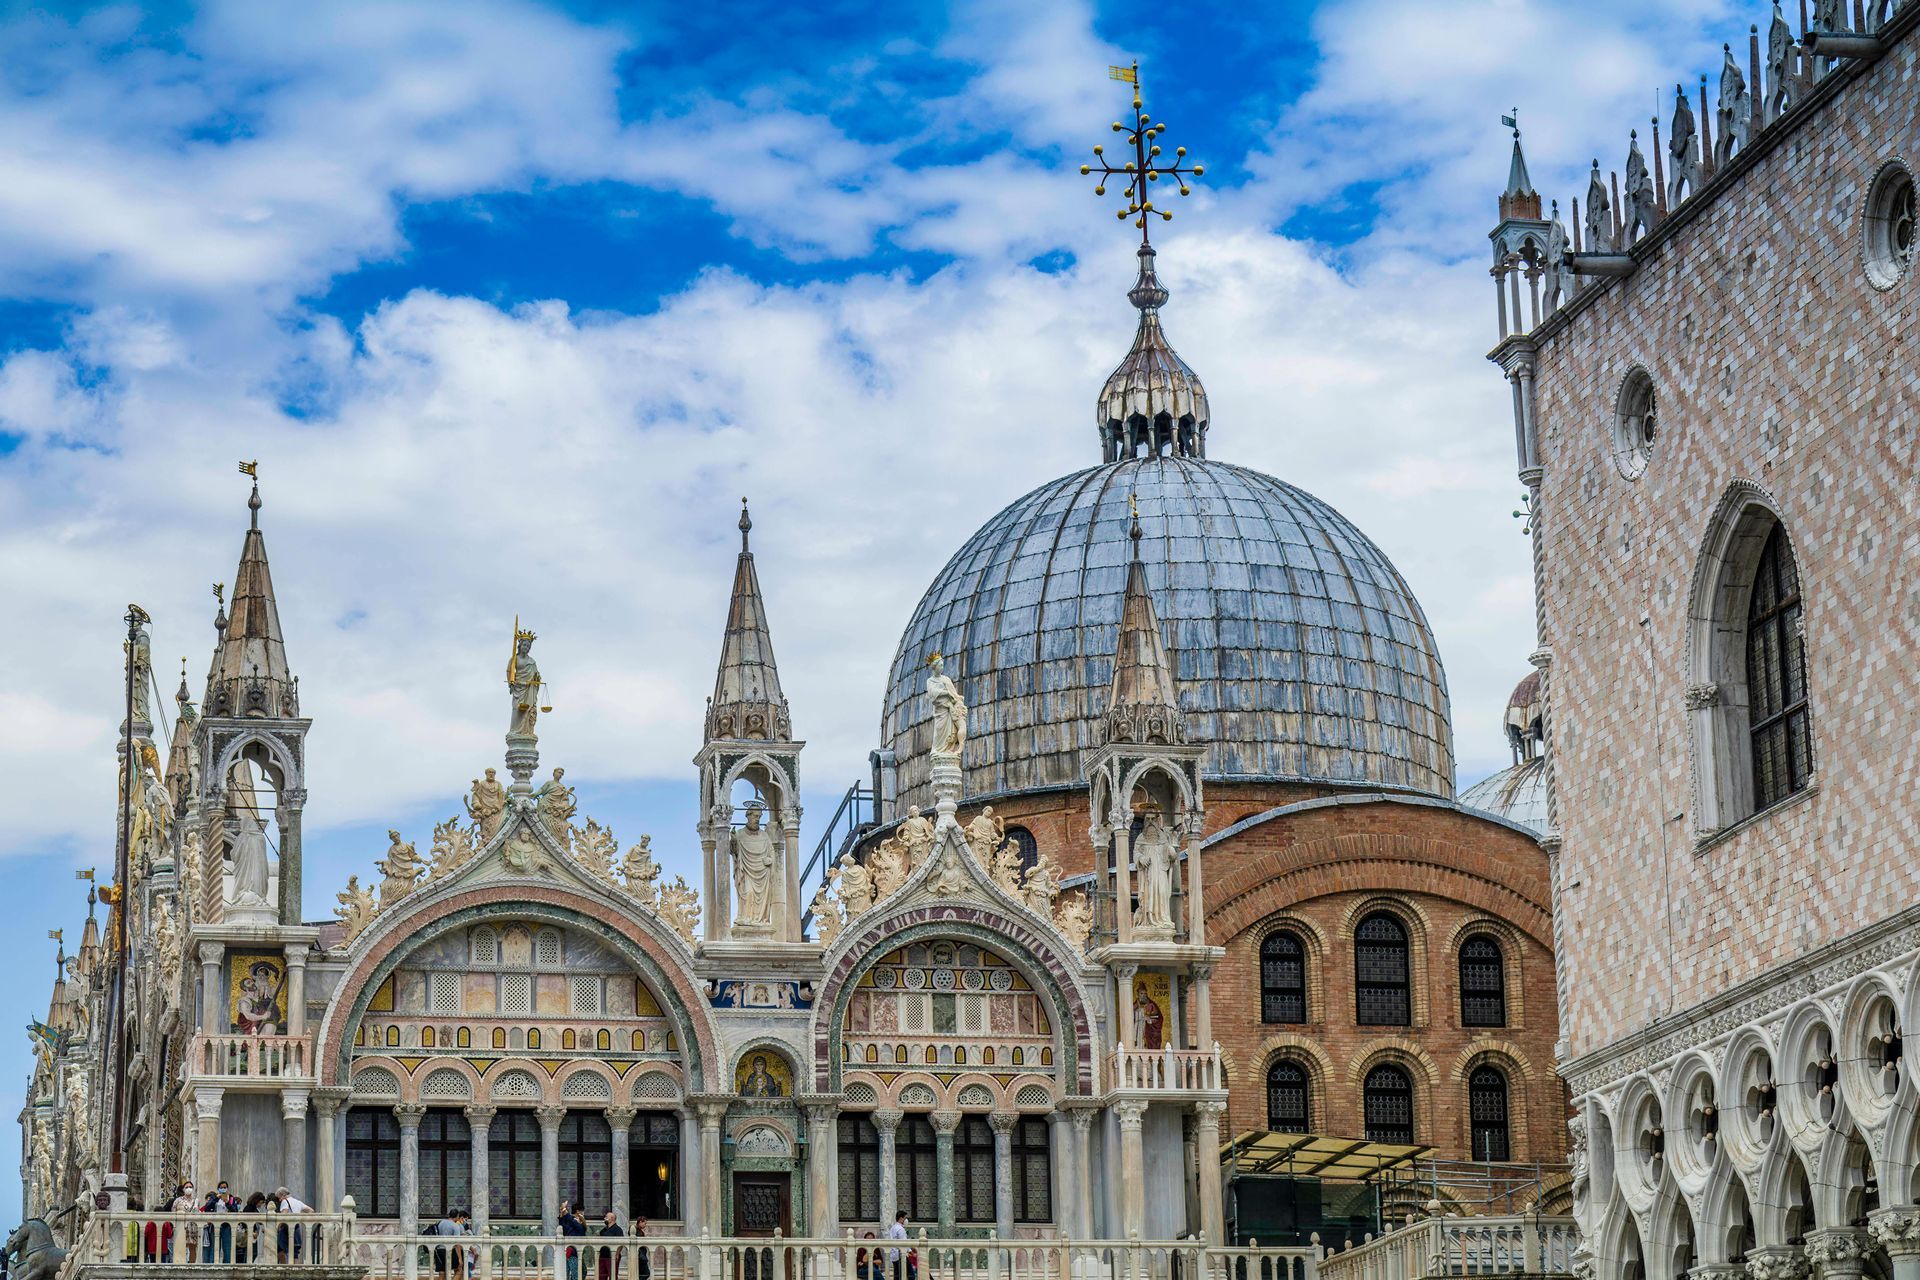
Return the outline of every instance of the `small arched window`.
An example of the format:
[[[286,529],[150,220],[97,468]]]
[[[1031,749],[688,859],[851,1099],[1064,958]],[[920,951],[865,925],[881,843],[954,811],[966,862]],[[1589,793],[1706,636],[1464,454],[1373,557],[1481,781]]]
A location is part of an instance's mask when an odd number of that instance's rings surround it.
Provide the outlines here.
[[[1506,1025],[1503,954],[1499,943],[1489,935],[1479,934],[1467,938],[1461,946],[1459,958],[1462,1025],[1468,1027],[1500,1027]]]
[[[1279,930],[1270,934],[1262,941],[1260,950],[1262,1019],[1264,1023],[1298,1024],[1307,1022],[1306,975],[1305,947],[1298,935],[1288,930]]]
[[[1472,1155],[1474,1159],[1484,1161],[1506,1161],[1510,1159],[1510,1133],[1507,1079],[1499,1069],[1490,1065],[1482,1065],[1471,1071],[1468,1081]]]
[[[1310,1133],[1309,1078],[1305,1068],[1297,1062],[1287,1059],[1278,1059],[1270,1067],[1267,1074],[1267,1127],[1272,1132]]]
[[[1365,1137],[1368,1141],[1411,1145],[1414,1141],[1413,1094],[1411,1080],[1406,1071],[1396,1065],[1382,1064],[1368,1072],[1363,1085],[1363,1101]]]
[[[1762,550],[1748,604],[1746,658],[1755,809],[1763,809],[1804,789],[1811,772],[1805,653],[1801,635],[1801,599],[1797,569],[1783,526],[1775,524]]]
[[[1409,945],[1406,929],[1397,918],[1386,912],[1377,912],[1364,918],[1356,930],[1356,1021],[1362,1025],[1410,1025]]]

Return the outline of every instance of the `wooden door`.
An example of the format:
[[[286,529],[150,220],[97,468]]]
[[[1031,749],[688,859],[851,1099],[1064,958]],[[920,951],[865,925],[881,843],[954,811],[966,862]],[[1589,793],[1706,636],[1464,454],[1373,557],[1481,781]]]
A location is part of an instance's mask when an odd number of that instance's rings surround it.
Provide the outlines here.
[[[733,1216],[734,1236],[752,1239],[772,1238],[776,1233],[785,1238],[791,1235],[790,1175],[785,1173],[736,1173],[734,1177]],[[743,1245],[739,1253],[734,1280],[784,1280],[788,1273],[784,1251]]]

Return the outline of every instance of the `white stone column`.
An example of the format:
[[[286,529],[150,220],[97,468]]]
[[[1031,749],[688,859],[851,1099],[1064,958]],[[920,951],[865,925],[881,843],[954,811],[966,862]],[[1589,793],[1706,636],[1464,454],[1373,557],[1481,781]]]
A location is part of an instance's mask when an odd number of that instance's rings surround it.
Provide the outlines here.
[[[870,1118],[876,1129],[879,1141],[879,1231],[883,1233],[892,1222],[897,1209],[896,1148],[897,1130],[903,1118],[903,1112],[898,1109],[882,1109],[872,1112]]]
[[[541,1149],[542,1233],[557,1232],[559,1199],[558,1130],[567,1110],[563,1106],[539,1106],[533,1110],[541,1131]]]
[[[490,1127],[498,1109],[491,1105],[471,1104],[463,1109],[470,1129],[470,1172],[472,1231],[477,1235],[487,1234],[490,1222],[491,1177],[490,1170]]]
[[[1226,1109],[1226,1102],[1212,1099],[1195,1103],[1195,1140],[1201,1229],[1209,1246],[1219,1247],[1224,1244],[1224,1204],[1219,1152],[1220,1142],[1220,1120]]]
[[[418,1230],[418,1129],[426,1110],[422,1104],[395,1104],[393,1111],[400,1129],[400,1191],[399,1222],[401,1234],[415,1234]]]
[[[220,967],[225,947],[219,943],[203,943],[198,947],[202,970],[201,990],[202,994],[201,1033],[208,1036],[227,1034],[228,1029],[225,1004],[220,995]]]
[[[611,1187],[612,1207],[623,1230],[629,1225],[631,1197],[630,1186],[630,1127],[637,1113],[636,1108],[630,1107],[608,1107],[603,1114],[611,1131],[612,1142],[611,1159]]]
[[[1894,1280],[1920,1280],[1920,1208],[1908,1206],[1881,1208],[1869,1215],[1868,1229],[1876,1243],[1887,1253],[1892,1265]]]
[[[993,1112],[987,1118],[993,1134],[996,1230],[1002,1240],[1012,1239],[1014,1234],[1013,1168],[1011,1138],[1019,1116],[1006,1112]]]
[[[685,1235],[696,1238],[707,1225],[702,1210],[703,1191],[699,1170],[702,1152],[701,1133],[696,1110],[690,1106],[682,1106],[679,1110],[681,1133],[677,1180],[675,1188],[676,1207]]]
[[[1122,1217],[1127,1225],[1145,1222],[1144,1147],[1142,1128],[1147,1102],[1134,1100],[1116,1102],[1113,1107],[1120,1130],[1120,1174],[1122,1185]]]
[[[1057,1109],[1048,1115],[1049,1131],[1049,1156],[1052,1215],[1056,1233],[1070,1238],[1079,1234],[1079,1228],[1073,1222],[1065,1192],[1072,1175],[1072,1156],[1074,1145],[1074,1134],[1069,1113]]]
[[[1186,874],[1188,897],[1188,943],[1197,946],[1206,944],[1205,930],[1206,916],[1204,905],[1204,882],[1202,856],[1202,844],[1196,819],[1187,845]]]
[[[708,1097],[697,1101],[700,1124],[700,1164],[702,1204],[702,1220],[706,1230],[715,1235],[722,1234],[725,1228],[723,1211],[721,1149],[722,1128],[731,1099]]]
[[[1069,1116],[1074,1135],[1070,1164],[1066,1166],[1071,1186],[1067,1201],[1072,1221],[1071,1234],[1080,1239],[1091,1239],[1094,1234],[1091,1169],[1091,1133],[1093,1124],[1099,1113],[1094,1105],[1081,1105],[1070,1109]],[[1056,1168],[1062,1167],[1056,1158]]]
[[[196,1088],[194,1093],[197,1130],[198,1158],[197,1188],[204,1188],[210,1192],[217,1185],[220,1165],[220,1123],[224,1092],[220,1087]]]
[[[819,1239],[838,1235],[838,1207],[833,1188],[833,1171],[837,1156],[835,1133],[838,1105],[830,1100],[802,1103],[807,1128],[808,1210],[805,1234]]]
[[[786,900],[784,915],[785,941],[796,942],[802,941],[801,917],[802,913],[801,891],[798,876],[800,861],[800,811],[797,805],[782,808],[781,821],[785,846],[783,852],[785,867],[782,881]]]
[[[1215,1042],[1211,1017],[1210,983],[1212,964],[1194,964],[1190,971],[1192,979],[1191,993],[1194,1016],[1195,1038],[1194,1048],[1203,1052],[1212,1052]]]
[[[285,949],[287,998],[287,1034],[297,1036],[306,1034],[307,1026],[306,968],[310,944],[305,941],[289,943]]]
[[[1808,1232],[1804,1246],[1807,1259],[1817,1267],[1819,1280],[1858,1280],[1864,1273],[1868,1259],[1874,1247],[1874,1240],[1865,1229],[1849,1227],[1827,1227]]]
[[[338,1207],[341,1197],[338,1181],[336,1154],[337,1140],[337,1117],[342,1097],[330,1090],[317,1090],[313,1096],[313,1106],[316,1118],[314,1195],[311,1201],[319,1212],[332,1214]]]
[[[310,1094],[305,1090],[287,1090],[280,1095],[283,1120],[283,1165],[281,1182],[299,1198],[317,1201],[320,1197],[308,1186],[306,1168],[306,1120]]]
[[[1118,964],[1111,967],[1115,984],[1115,1000],[1113,1006],[1116,1037],[1121,1049],[1130,1051],[1135,1047],[1133,1041],[1133,1028],[1134,980],[1138,966],[1130,964]],[[1119,1081],[1108,1081],[1109,1087],[1117,1086]]]
[[[1131,813],[1124,801],[1116,802],[1116,812],[1112,825],[1113,837],[1115,924],[1117,941],[1124,945],[1132,941],[1132,838]]]

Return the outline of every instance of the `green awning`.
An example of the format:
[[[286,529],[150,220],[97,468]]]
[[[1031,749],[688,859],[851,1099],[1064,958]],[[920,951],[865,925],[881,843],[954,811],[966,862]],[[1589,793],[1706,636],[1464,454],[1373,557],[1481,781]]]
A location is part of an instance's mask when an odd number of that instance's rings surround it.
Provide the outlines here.
[[[1394,1144],[1327,1135],[1247,1130],[1221,1146],[1221,1162],[1231,1175],[1268,1175],[1344,1181],[1365,1181],[1391,1169],[1407,1166],[1432,1150],[1430,1145]]]

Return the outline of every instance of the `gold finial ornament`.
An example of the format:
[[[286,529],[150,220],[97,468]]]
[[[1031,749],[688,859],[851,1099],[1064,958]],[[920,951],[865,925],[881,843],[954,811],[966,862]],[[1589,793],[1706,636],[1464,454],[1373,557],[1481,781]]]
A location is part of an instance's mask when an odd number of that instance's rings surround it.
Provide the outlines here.
[[[1112,131],[1124,134],[1135,155],[1118,167],[1105,158],[1103,147],[1094,146],[1095,163],[1080,166],[1082,176],[1099,175],[1094,195],[1105,196],[1107,179],[1118,176],[1126,181],[1122,193],[1127,205],[1116,213],[1117,220],[1133,219],[1134,225],[1142,230],[1142,244],[1149,243],[1147,228],[1150,216],[1157,215],[1164,221],[1171,221],[1171,212],[1157,208],[1148,195],[1148,185],[1169,177],[1175,179],[1181,197],[1190,193],[1186,178],[1203,176],[1205,166],[1187,163],[1185,147],[1176,148],[1171,164],[1161,160],[1162,150],[1156,141],[1167,129],[1165,122],[1154,122],[1144,111],[1137,61],[1127,68],[1109,66],[1109,78],[1134,85],[1132,124],[1114,122]]]
[[[258,471],[258,464],[257,460],[243,460],[238,463],[238,469],[240,473],[257,479]]]

